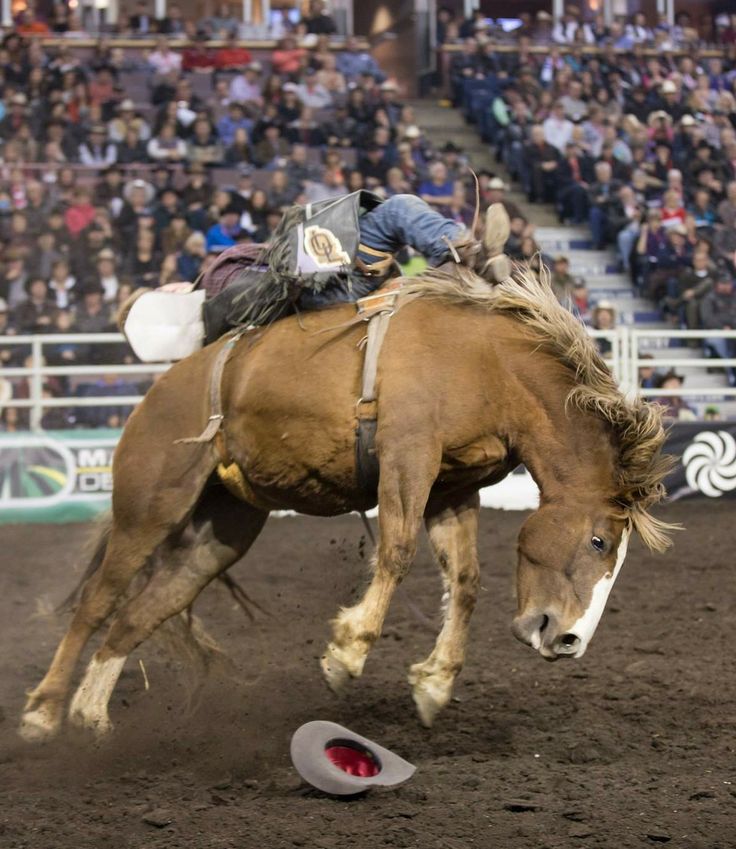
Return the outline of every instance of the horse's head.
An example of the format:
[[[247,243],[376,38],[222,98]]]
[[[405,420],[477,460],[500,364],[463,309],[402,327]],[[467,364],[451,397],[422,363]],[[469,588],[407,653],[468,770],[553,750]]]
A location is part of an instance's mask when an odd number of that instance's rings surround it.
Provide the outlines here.
[[[573,507],[552,503],[544,505],[524,523],[519,537],[517,577],[518,612],[511,627],[515,636],[532,647],[549,660],[565,657],[582,657],[601,617],[608,596],[625,558],[630,532],[630,523],[605,503]]]

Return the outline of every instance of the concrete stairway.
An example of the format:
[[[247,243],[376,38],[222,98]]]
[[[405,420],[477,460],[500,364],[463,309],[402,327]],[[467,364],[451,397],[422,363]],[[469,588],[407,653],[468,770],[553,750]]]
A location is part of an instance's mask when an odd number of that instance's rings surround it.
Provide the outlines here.
[[[466,123],[460,111],[431,100],[416,100],[411,103],[417,123],[434,146],[439,147],[451,140],[462,149],[474,170],[486,169],[498,175],[509,185],[508,198],[518,205],[528,220],[535,225],[535,237],[543,252],[551,257],[562,253],[569,258],[571,273],[584,279],[589,290],[591,306],[602,300],[611,301],[616,309],[618,323],[642,329],[666,329],[671,326],[661,320],[659,312],[651,301],[639,297],[633,287],[628,275],[620,272],[615,250],[593,251],[588,227],[562,227],[552,206],[528,203],[524,194],[513,188],[508,172],[496,160],[489,146],[482,141],[475,127]],[[644,339],[641,352],[651,353],[655,358],[675,357],[679,360],[696,359],[703,356],[702,349],[674,346],[667,339]],[[706,389],[712,389],[727,385],[725,374],[719,370],[709,375],[703,367],[678,366],[677,371],[686,377],[686,385]],[[709,403],[716,402],[725,415],[736,415],[736,401],[704,396],[692,399],[701,410]]]
[[[585,227],[539,227],[536,232],[537,241],[545,254],[565,254],[570,261],[571,273],[584,279],[589,290],[591,306],[605,299],[612,303],[617,313],[617,323],[640,329],[671,329],[671,325],[661,320],[659,312],[650,300],[639,297],[631,284],[629,277],[619,271],[614,250],[596,251],[584,246],[591,245],[589,232]],[[693,349],[663,338],[642,339],[640,353],[650,353],[655,359],[674,358],[682,360],[703,358],[702,348]],[[715,371],[711,373],[699,366],[678,365],[676,371],[686,378],[685,386],[712,391],[728,385],[726,377],[714,360]],[[702,395],[687,399],[701,411],[710,404],[716,403],[724,416],[733,416],[736,412],[736,400],[723,396]],[[666,371],[671,367],[664,365],[659,371]]]
[[[511,186],[511,180],[503,165],[496,162],[494,154],[486,143],[482,141],[475,126],[466,123],[460,111],[451,107],[443,106],[432,100],[417,100],[411,102],[418,125],[435,147],[440,147],[450,140],[461,148],[468,159],[470,165],[474,170],[487,169],[502,178],[510,188],[507,194],[508,199],[517,204],[527,218],[537,226],[551,226],[556,224],[557,218],[553,208],[548,205],[529,204],[524,194],[517,191]]]

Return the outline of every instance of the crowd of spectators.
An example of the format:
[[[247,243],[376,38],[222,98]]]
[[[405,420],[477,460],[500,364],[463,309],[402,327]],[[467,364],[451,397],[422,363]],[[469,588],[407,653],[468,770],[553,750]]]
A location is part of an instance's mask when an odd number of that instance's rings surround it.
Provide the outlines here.
[[[459,42],[448,67],[453,101],[474,121],[531,202],[553,203],[561,222],[589,225],[594,248],[615,247],[621,270],[629,274],[638,293],[649,299],[674,326],[693,329],[736,329],[736,294],[733,281],[736,274],[736,13],[702,21],[696,30],[684,13],[673,28],[660,18],[654,27],[640,14],[606,25],[601,16],[586,23],[575,6],[555,25],[544,11],[534,19],[522,15],[522,27],[508,35],[478,14],[457,25],[446,10],[442,12],[444,43]],[[577,288],[561,257],[554,276],[560,296],[575,298],[585,308],[583,287]],[[716,338],[705,341],[706,352],[721,357],[736,357],[736,340]],[[736,386],[736,370],[727,368],[729,383]],[[508,52],[502,45],[514,38],[517,49]],[[541,42],[549,47],[541,53],[532,48]],[[595,327],[595,311],[587,311]]]
[[[450,141],[438,150],[431,147],[398,89],[355,38],[330,42],[336,26],[319,0],[297,28],[284,19],[276,48],[256,58],[237,38],[243,32],[231,8],[223,4],[211,19],[185,22],[173,3],[165,20],[155,20],[144,3],[118,29],[127,35],[154,37],[153,47],[121,48],[114,39],[101,38],[93,51],[77,50],[71,40],[49,44],[35,34],[77,32],[59,9],[48,23],[26,14],[0,44],[0,334],[113,331],[116,310],[135,288],[197,278],[224,248],[239,242],[266,242],[288,204],[322,200],[365,187],[384,195],[413,191],[457,221],[472,221],[474,189],[462,151]],[[729,326],[736,296],[726,290],[736,251],[735,18],[715,21],[713,38],[726,46],[716,56],[679,55],[674,48],[697,40],[688,26],[648,28],[639,16],[626,25],[583,24],[572,8],[556,26],[543,12],[508,35],[477,14],[458,25],[441,9],[438,34],[445,43],[462,38],[450,65],[450,81],[456,103],[476,122],[531,200],[555,200],[561,220],[590,223],[595,242],[619,246],[622,264],[641,291],[653,297],[673,320],[688,325]],[[504,181],[484,170],[479,175],[482,204],[503,200],[513,221],[508,249],[515,257],[533,259],[537,249],[528,220],[504,196]],[[130,354],[113,346],[67,344],[46,353],[50,364],[101,364],[129,360]],[[586,294],[560,262],[555,264],[556,285],[586,313]],[[0,344],[0,365],[22,365],[28,349]],[[85,423],[85,417],[57,413],[56,426]],[[68,393],[71,385],[56,380],[45,387],[48,394]],[[9,417],[22,424],[26,412],[4,408],[0,425]],[[5,392],[28,393],[23,381],[5,381]],[[79,388],[80,394],[105,391],[106,379]],[[580,50],[591,43],[601,48],[593,54]],[[531,48],[539,42],[550,44],[543,53]],[[605,313],[588,310],[594,322]],[[514,50],[500,49],[513,38]]]
[[[184,50],[172,50],[166,35],[160,35],[152,51],[122,51],[103,38],[91,54],[9,32],[0,46],[0,334],[103,332],[115,330],[115,313],[135,288],[198,278],[223,249],[241,242],[266,242],[286,207],[295,202],[315,202],[365,187],[385,196],[415,191],[455,220],[470,222],[472,214],[463,182],[468,167],[453,143],[433,151],[397,87],[356,39],[348,38],[336,50],[322,31],[306,49],[289,33],[260,62],[227,31],[224,46],[209,48],[207,37],[225,28],[223,20],[198,33]],[[47,352],[48,363],[72,365],[131,362],[131,354],[116,346],[68,344]],[[0,365],[22,366],[29,352],[24,346],[1,345]],[[54,415],[57,425],[89,424],[89,414]],[[77,391],[76,381],[48,383],[48,393]],[[27,411],[12,412],[6,407],[1,417],[27,423]],[[28,395],[25,382],[10,379],[16,398]],[[165,28],[152,22],[152,31]]]

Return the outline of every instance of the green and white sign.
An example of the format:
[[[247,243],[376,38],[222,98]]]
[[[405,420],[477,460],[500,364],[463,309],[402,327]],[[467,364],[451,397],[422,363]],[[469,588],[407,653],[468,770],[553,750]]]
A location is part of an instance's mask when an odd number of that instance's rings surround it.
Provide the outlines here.
[[[0,434],[0,524],[23,522],[63,522],[88,520],[109,507],[112,484],[112,456],[120,434],[120,430],[96,430],[92,431],[57,431],[40,434]]]

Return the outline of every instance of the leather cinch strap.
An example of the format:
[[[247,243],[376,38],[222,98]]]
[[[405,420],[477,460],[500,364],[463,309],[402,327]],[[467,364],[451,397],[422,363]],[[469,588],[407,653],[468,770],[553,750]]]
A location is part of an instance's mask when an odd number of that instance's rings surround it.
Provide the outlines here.
[[[210,379],[210,407],[211,413],[204,431],[197,437],[182,438],[175,440],[174,444],[185,444],[208,443],[212,441],[220,430],[224,417],[222,406],[222,380],[225,366],[235,346],[244,334],[246,330],[240,330],[230,338],[217,355]]]
[[[359,488],[374,498],[377,496],[380,468],[375,452],[375,439],[377,426],[376,382],[378,358],[393,311],[392,307],[376,314],[368,320],[361,396],[356,406],[356,442],[355,447],[356,475]]]

